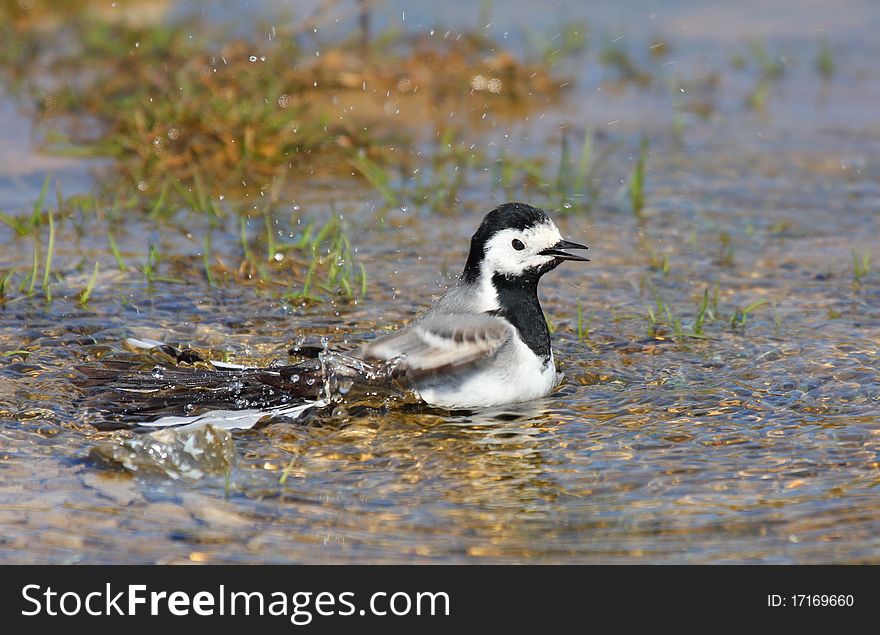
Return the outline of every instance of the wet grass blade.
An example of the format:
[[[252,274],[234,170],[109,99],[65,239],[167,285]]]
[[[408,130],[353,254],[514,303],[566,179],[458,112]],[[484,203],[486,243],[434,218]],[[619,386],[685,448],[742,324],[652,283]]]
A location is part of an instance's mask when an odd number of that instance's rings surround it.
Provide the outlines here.
[[[709,312],[709,291],[707,287],[704,291],[703,296],[693,328],[693,334],[699,336],[703,335],[704,329],[704,324]]]
[[[855,283],[859,284],[863,278],[869,274],[871,269],[870,260],[870,251],[865,251],[860,257],[854,249],[851,252],[853,264],[853,278]]]
[[[0,221],[9,226],[19,237],[25,236],[31,231],[31,221],[26,221],[19,217],[9,215],[4,213],[0,213]]]
[[[49,237],[44,269],[42,284],[44,295],[47,301],[51,301],[51,292],[49,284],[55,240],[55,225],[52,211],[50,209],[48,213],[49,233]]]
[[[758,308],[769,302],[766,298],[752,303],[746,307],[735,312],[731,318],[731,328],[744,327],[750,314],[751,313]]]
[[[18,350],[5,351],[0,354],[0,358],[5,357],[11,357],[17,355],[21,355],[26,357],[33,353],[31,351],[18,349]]]
[[[264,214],[264,221],[266,233],[266,261],[271,262],[274,258],[276,253],[278,252],[277,247],[277,240],[276,240],[272,225],[272,216],[268,212]]]
[[[365,269],[363,263],[359,263],[360,279],[360,296],[365,297],[367,293],[367,274]]]
[[[119,270],[123,272],[127,270],[127,267],[123,258],[119,250],[113,235],[111,231],[108,230],[107,235],[109,245],[113,256],[116,261]]]
[[[33,210],[31,220],[31,227],[36,226],[40,224],[42,212],[51,178],[51,177],[47,175],[42,186],[40,193],[33,206]]]
[[[289,477],[297,460],[297,456],[293,456],[290,460],[287,465],[284,469],[278,481],[279,485],[284,485]]]
[[[630,181],[629,191],[633,213],[637,216],[641,216],[644,206],[644,190],[645,168],[649,143],[647,137],[643,136],[640,143],[640,151]]]
[[[7,271],[0,275],[0,303],[5,302],[8,291],[9,283],[11,279],[13,272],[11,271]]]
[[[550,334],[554,334],[557,330],[558,327],[556,325],[550,318],[548,314],[544,311],[544,317]]]
[[[399,199],[390,184],[390,178],[386,170],[385,170],[364,156],[358,156],[351,159],[350,162],[367,180],[377,191],[389,206],[396,207],[399,205]]]
[[[577,337],[580,342],[585,342],[589,340],[590,324],[591,320],[585,320],[584,317],[582,304],[579,298],[577,304]]]
[[[27,293],[28,297],[32,297],[34,292],[35,284],[39,271],[39,245],[36,233],[36,228],[35,228],[32,235],[33,247],[33,261]]]
[[[833,55],[831,48],[827,40],[823,37],[819,41],[818,45],[819,49],[816,64],[817,71],[823,80],[829,80],[833,77],[835,70]]]
[[[95,261],[93,272],[84,290],[80,293],[78,301],[79,305],[83,308],[87,306],[95,286],[99,269],[99,263]]]

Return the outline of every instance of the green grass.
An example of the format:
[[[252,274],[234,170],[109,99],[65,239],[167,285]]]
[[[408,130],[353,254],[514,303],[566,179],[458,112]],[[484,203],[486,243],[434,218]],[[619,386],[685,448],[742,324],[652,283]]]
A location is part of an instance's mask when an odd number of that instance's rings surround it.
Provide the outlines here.
[[[145,278],[149,289],[152,289],[157,282],[173,284],[184,284],[188,281],[182,279],[159,275],[159,267],[161,255],[156,245],[150,242],[148,248],[147,257],[144,263],[141,267],[141,271]]]
[[[0,222],[2,222],[11,228],[18,237],[26,236],[32,231],[32,219],[28,219],[26,220],[18,216],[12,216],[4,213],[0,213]]]
[[[44,207],[44,205],[51,179],[51,178],[48,174],[44,180],[41,190],[33,206],[30,227],[38,227],[41,223]]]
[[[13,274],[13,271],[4,271],[0,276],[0,303],[6,302],[8,291]]]
[[[725,318],[719,310],[719,284],[704,288],[695,312],[686,308],[679,313],[663,298],[658,290],[650,281],[643,281],[651,295],[652,303],[648,308],[645,316],[648,326],[648,337],[660,339],[672,338],[680,342],[686,338],[705,339],[712,337],[708,325],[717,323],[726,324],[734,331],[740,331],[745,327],[750,316],[757,310],[771,301],[766,299],[757,300],[741,308],[737,308]],[[777,333],[781,330],[781,318],[777,312],[774,317]],[[680,316],[693,315],[692,319],[687,321]]]
[[[48,214],[49,235],[42,282],[42,287],[45,298],[47,302],[51,302],[51,290],[49,284],[55,241],[55,226],[53,213],[49,209]]]
[[[543,313],[548,330],[551,335],[557,331],[557,327],[555,323],[550,317],[548,313],[545,310]]]
[[[750,109],[761,112],[765,110],[772,85],[784,77],[788,62],[782,53],[769,53],[762,41],[755,39],[749,45],[751,56],[757,67],[759,76],[754,89],[747,94],[745,102]]]
[[[835,70],[835,66],[832,49],[826,38],[823,37],[818,40],[818,50],[815,67],[817,72],[823,80],[829,80],[834,76]]]
[[[300,239],[294,246],[308,256],[308,267],[300,290],[289,288],[283,296],[290,301],[308,300],[315,301],[325,298],[334,298],[350,300],[367,293],[367,273],[362,263],[357,263],[349,237],[339,216],[335,211],[328,220],[316,232],[313,225],[307,227]]]
[[[610,142],[597,151],[595,134],[587,128],[579,147],[572,147],[569,133],[564,133],[560,141],[559,152],[555,160],[543,155],[529,156],[515,156],[502,151],[490,163],[490,183],[493,193],[501,192],[507,200],[527,200],[560,214],[591,212],[599,200],[602,192],[601,172],[611,156],[623,144],[618,141]]]
[[[399,207],[399,200],[397,194],[391,183],[391,178],[387,170],[373,162],[365,156],[358,155],[350,159],[351,164],[375,189],[382,197],[388,207]]]
[[[768,300],[764,299],[753,302],[744,308],[736,310],[730,319],[730,325],[732,329],[744,328],[747,322],[749,315],[757,309],[768,303]]]
[[[683,336],[683,332],[681,319],[674,314],[671,307],[667,304],[653,284],[648,281],[648,287],[651,292],[654,303],[654,307],[649,307],[647,311],[648,323],[648,337],[653,338],[661,338],[665,336],[667,328],[671,328],[676,338],[679,339]]]
[[[556,178],[552,181],[553,187],[549,195],[564,212],[575,211],[590,211],[598,199],[600,194],[599,179],[594,179],[598,165],[594,152],[594,134],[591,129],[587,129],[584,134],[576,165],[573,161],[567,134],[563,134],[562,138]]]
[[[767,80],[774,81],[782,78],[786,71],[786,59],[784,55],[780,53],[769,53],[762,41],[755,39],[750,44],[749,48],[753,59],[757,64],[761,77]]]
[[[735,263],[733,237],[728,231],[721,231],[719,235],[720,253],[718,259],[719,266],[730,268],[734,267]]]
[[[382,174],[387,169],[402,169],[421,159],[421,141],[434,112],[456,112],[471,118],[518,116],[543,107],[561,93],[567,81],[551,72],[548,60],[531,63],[512,54],[482,28],[451,39],[399,32],[364,42],[357,38],[326,39],[302,21],[278,25],[276,38],[237,37],[199,17],[140,27],[124,21],[107,22],[74,8],[54,25],[51,37],[31,24],[17,24],[8,7],[0,6],[0,53],[0,64],[17,77],[16,95],[40,114],[51,103],[51,117],[39,118],[49,150],[61,155],[112,157],[114,170],[106,185],[123,189],[129,199],[154,217],[165,216],[182,206],[214,218],[226,213],[218,197],[260,196],[266,183],[290,188],[303,178],[351,178],[352,172],[368,180],[392,206],[400,198]],[[569,22],[554,43],[553,60],[579,50],[581,32]],[[469,90],[471,80],[478,76],[503,83],[503,90]],[[390,117],[387,109],[392,102],[401,104]]]
[[[714,316],[710,310],[710,303],[709,290],[708,288],[704,290],[703,297],[699,306],[696,318],[694,321],[692,329],[693,334],[697,336],[702,336],[704,333],[704,327],[707,319],[710,319]]]
[[[34,291],[36,282],[39,271],[39,245],[36,230],[32,235],[32,241],[33,257],[32,266],[27,289],[27,296],[32,298]]]
[[[578,341],[585,342],[589,341],[590,332],[590,328],[592,320],[591,318],[585,320],[581,301],[578,297],[577,304],[577,330],[576,330]]]
[[[92,274],[89,279],[86,286],[79,295],[78,302],[82,308],[86,308],[91,297],[95,286],[99,269],[99,263],[95,262],[94,268]]]
[[[32,351],[24,350],[20,349],[18,350],[12,350],[8,351],[0,352],[0,358],[5,357],[10,357],[18,355],[21,356],[26,357],[33,353]]]
[[[643,136],[640,143],[639,152],[632,174],[629,181],[629,193],[632,210],[637,217],[641,217],[644,208],[645,198],[645,192],[644,187],[646,163],[649,145],[648,138]]]
[[[871,257],[870,252],[866,249],[860,256],[855,250],[851,250],[853,269],[853,280],[855,284],[860,284],[865,277],[871,273]]]
[[[600,199],[602,182],[626,182],[619,195],[638,218],[644,216],[649,138],[643,135],[635,159],[626,165],[622,156],[609,168],[604,161],[627,140],[620,132],[565,131],[557,148],[482,150],[478,130],[525,118],[552,105],[566,79],[548,70],[562,55],[586,50],[586,30],[566,23],[533,63],[507,53],[480,28],[454,43],[402,35],[364,42],[320,42],[312,35],[284,31],[272,42],[250,40],[214,32],[199,22],[139,28],[71,17],[56,35],[70,47],[51,46],[46,35],[0,21],[0,40],[30,54],[0,53],[0,61],[19,77],[16,97],[40,113],[51,102],[56,110],[39,121],[51,150],[112,158],[112,176],[98,185],[100,193],[79,204],[81,233],[106,222],[107,243],[120,272],[154,284],[181,282],[206,285],[251,284],[292,299],[321,300],[364,296],[369,289],[367,274],[335,212],[329,221],[287,228],[285,219],[277,217],[278,202],[308,179],[368,184],[386,208],[407,208],[410,204],[454,214],[466,210],[490,188],[496,198],[527,200],[562,213],[592,210]],[[0,214],[0,220],[22,239],[33,241],[33,267],[6,272],[2,292],[8,296],[13,281],[33,297],[40,278],[47,300],[62,286],[68,209],[45,210],[50,178],[46,179],[32,209],[19,216]],[[670,44],[652,37],[649,47],[628,47],[631,40],[609,41],[589,53],[620,80],[641,89],[652,83]],[[772,83],[786,73],[786,59],[755,41],[743,63],[760,78],[753,105],[764,107]],[[155,242],[128,267],[114,238],[126,236],[124,222],[136,214],[155,222]],[[648,317],[657,327],[682,333],[694,309],[691,301],[674,310],[656,298]],[[718,289],[704,293],[690,330],[701,336],[718,316]],[[201,254],[160,254],[157,247],[184,225]],[[214,255],[209,223],[218,241],[217,227],[227,229],[242,245]],[[501,93],[469,88],[476,74],[503,79]],[[651,254],[651,267],[673,279],[670,253]],[[722,233],[720,262],[733,265],[733,241]],[[854,257],[854,280],[862,281],[870,266]],[[402,68],[430,80],[405,85]],[[578,339],[590,335],[579,303]],[[685,120],[678,111],[672,129],[680,138]],[[819,59],[831,56],[830,47],[820,39]],[[434,115],[455,111],[454,123]],[[28,78],[42,71],[43,85]],[[298,235],[288,241],[283,230],[291,229]],[[386,110],[398,102],[401,113]],[[250,62],[253,53],[267,61]]]
[[[108,229],[107,234],[108,243],[112,254],[120,271],[123,272],[127,271],[127,266],[119,250],[113,235],[111,231]]]
[[[158,261],[157,250],[155,246],[151,242],[148,246],[147,258],[141,269],[148,283],[151,287],[156,277],[156,266]]]
[[[757,84],[754,90],[747,95],[746,99],[746,103],[749,108],[756,111],[765,111],[767,101],[770,92],[771,82],[766,79],[761,79]]]
[[[287,464],[283,470],[278,482],[282,486],[285,484],[289,477],[296,463],[298,458],[297,456],[293,456]]]

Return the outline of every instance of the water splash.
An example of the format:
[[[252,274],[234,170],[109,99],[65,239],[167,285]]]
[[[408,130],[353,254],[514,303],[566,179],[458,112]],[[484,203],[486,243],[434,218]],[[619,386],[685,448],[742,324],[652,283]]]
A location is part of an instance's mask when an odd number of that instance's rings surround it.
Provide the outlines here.
[[[387,361],[371,362],[343,353],[326,349],[318,355],[322,370],[324,399],[332,406],[339,405],[361,405],[385,408],[392,402],[405,402],[418,401],[418,397],[400,381],[400,357]]]

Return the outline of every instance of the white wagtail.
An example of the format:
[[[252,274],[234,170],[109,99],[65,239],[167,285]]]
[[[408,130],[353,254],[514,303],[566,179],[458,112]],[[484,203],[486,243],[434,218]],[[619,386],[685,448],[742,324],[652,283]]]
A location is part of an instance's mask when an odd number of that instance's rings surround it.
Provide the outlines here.
[[[426,403],[447,408],[482,407],[530,400],[548,394],[558,381],[548,328],[537,294],[539,279],[565,260],[588,261],[583,257],[569,253],[565,249],[588,249],[583,245],[564,240],[556,226],[543,210],[520,203],[507,203],[488,213],[472,238],[469,255],[463,272],[455,284],[422,316],[406,327],[366,344],[359,349],[358,356],[364,359],[392,360],[399,357],[417,393]]]
[[[354,352],[343,354],[345,375],[358,368],[368,381],[395,379],[409,387],[427,404],[451,409],[484,407],[531,400],[548,394],[558,382],[548,327],[536,292],[540,278],[566,260],[584,261],[588,259],[565,250],[589,248],[564,239],[544,210],[516,202],[503,204],[486,215],[471,241],[467,262],[459,279],[425,314],[395,332],[370,340]],[[105,361],[103,372],[88,367],[80,368],[88,378],[80,385],[97,386],[108,380],[116,385],[100,394],[121,401],[123,415],[133,416],[140,425],[153,426],[212,423],[226,427],[249,427],[267,415],[296,416],[311,407],[327,404],[321,391],[327,372],[326,359],[317,362],[257,369],[214,363],[212,370],[197,372],[193,368],[155,367],[152,372],[130,375],[118,374],[125,366]],[[154,348],[178,361],[203,361],[191,351],[180,351],[152,340],[128,340],[136,348]]]

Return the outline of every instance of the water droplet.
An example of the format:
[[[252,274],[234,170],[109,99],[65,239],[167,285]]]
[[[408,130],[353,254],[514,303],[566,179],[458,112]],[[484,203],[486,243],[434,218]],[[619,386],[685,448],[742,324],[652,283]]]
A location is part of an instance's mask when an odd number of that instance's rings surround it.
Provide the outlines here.
[[[151,371],[151,376],[156,379],[163,379],[164,377],[164,369],[161,367],[157,366]]]

